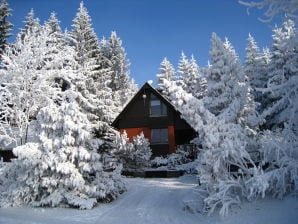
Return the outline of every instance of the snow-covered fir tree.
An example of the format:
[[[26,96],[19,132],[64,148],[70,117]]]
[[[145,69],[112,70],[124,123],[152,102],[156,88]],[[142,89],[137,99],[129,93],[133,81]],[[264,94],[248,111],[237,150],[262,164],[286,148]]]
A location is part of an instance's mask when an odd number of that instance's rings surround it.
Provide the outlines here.
[[[199,99],[201,99],[206,95],[207,89],[207,81],[205,77],[203,76],[202,72],[203,72],[201,68],[200,69],[197,63],[193,55],[192,56],[189,62],[189,67],[188,72],[183,74],[183,81],[184,85],[183,85],[186,92],[190,93],[194,96]]]
[[[263,105],[265,108],[262,114],[266,121],[266,126],[270,129],[283,128],[283,125],[286,121],[292,119],[289,116],[295,108],[295,98],[297,95],[297,60],[298,62],[297,53],[297,46],[295,45],[297,42],[297,31],[294,22],[290,20],[284,22],[282,27],[275,27],[273,37],[272,55],[268,70],[268,80],[266,88],[262,91],[268,95],[267,105]]]
[[[275,28],[273,38],[272,57],[269,65],[268,82],[267,86],[263,90],[267,95],[269,103],[264,105],[265,109],[262,115],[266,118],[266,127],[270,129],[263,132],[262,145],[263,163],[269,165],[263,172],[258,174],[253,181],[261,184],[251,192],[252,196],[264,195],[269,193],[277,197],[281,198],[286,194],[290,192],[298,192],[298,134],[298,84],[297,67],[298,57],[297,46],[298,42],[297,31],[294,24],[291,20],[286,20],[281,28]]]
[[[134,80],[131,79],[129,75],[129,66],[130,64],[128,59],[124,48],[122,45],[122,40],[118,37],[116,31],[112,31],[110,37],[108,40],[103,39],[101,43],[102,55],[103,60],[105,60],[104,67],[106,69],[108,69],[108,80],[107,78],[108,87],[112,89],[113,95],[113,100],[115,104],[116,109],[118,109],[117,114],[113,117],[114,119],[122,109],[124,105],[128,102],[137,91],[137,87],[134,83]]]
[[[23,40],[27,34],[33,35],[31,34],[35,33],[38,37],[39,30],[41,27],[39,18],[35,18],[35,14],[33,9],[31,9],[28,13],[25,19],[24,24],[25,22],[24,28],[22,28],[18,34],[18,38],[21,40]]]
[[[1,133],[7,132],[4,136],[12,141],[17,145],[26,143],[28,127],[29,122],[36,116],[40,108],[46,105],[48,100],[52,94],[47,81],[50,77],[51,71],[44,71],[43,66],[47,63],[44,59],[46,58],[48,32],[40,27],[33,27],[29,30],[28,30],[25,36],[18,35],[17,41],[12,45],[8,47],[3,56],[3,60],[6,65],[6,69],[1,71],[0,77],[1,83],[1,89],[2,97],[0,98],[1,118]],[[37,31],[39,34],[35,35]]]
[[[246,123],[254,123],[255,113],[255,108],[251,101],[252,96],[250,92],[249,84],[246,80],[244,72],[237,55],[231,44],[227,39],[223,43],[220,39],[214,32],[211,38],[211,48],[210,53],[211,61],[211,65],[208,69],[207,74],[207,81],[208,85],[207,96],[204,100],[207,107],[212,113],[227,122]]]
[[[267,98],[266,94],[261,91],[267,86],[268,76],[268,67],[271,57],[270,52],[268,48],[265,49],[261,52],[257,44],[252,35],[249,34],[248,40],[248,44],[246,48],[245,70],[245,74],[249,80],[253,95],[255,100],[258,104],[257,108],[259,112],[263,112],[263,104],[267,104],[266,102]]]
[[[271,0],[252,1],[244,0],[240,0],[239,3],[243,5],[248,7],[248,9],[256,7],[256,8],[261,9],[266,9],[264,13],[265,17],[267,17],[267,19],[261,19],[261,21],[267,22],[272,20],[273,18],[278,16],[279,15],[286,17],[284,18],[289,18],[296,19],[297,21],[298,1],[296,0],[287,1]]]
[[[122,42],[115,32],[112,32],[110,39],[99,42],[97,37],[92,27],[91,19],[86,8],[82,1],[73,22],[73,29],[69,34],[72,44],[75,48],[77,53],[76,59],[81,67],[81,76],[84,76],[81,82],[77,82],[78,89],[88,101],[81,100],[80,104],[89,115],[89,118],[94,120],[95,123],[98,120],[103,120],[109,123],[115,118],[127,102],[135,93],[137,88],[133,80],[129,79],[128,68],[129,65],[124,48],[122,46]]]
[[[126,56],[125,50],[122,46],[122,42],[115,31],[113,31],[108,41],[109,43],[109,50],[107,58],[110,60],[111,66],[111,76],[110,78],[111,80],[109,84],[110,88],[114,91],[117,91],[121,89],[125,89],[127,84],[129,80],[128,70],[129,66],[129,62]]]
[[[203,101],[198,99],[185,91],[181,86],[178,86],[173,82],[164,81],[165,91],[171,101],[181,113],[183,118],[200,134],[199,138],[199,142],[202,146],[198,160],[198,170],[201,183],[205,189],[207,195],[204,201],[204,209],[211,212],[220,207],[220,213],[226,215],[230,207],[234,204],[240,204],[243,197],[245,198],[246,187],[244,182],[246,178],[249,178],[251,172],[248,163],[256,168],[249,154],[246,149],[248,138],[240,124],[233,123],[217,117],[206,109]],[[229,171],[236,168],[236,172],[241,172],[239,178]],[[195,138],[194,143],[197,141]]]
[[[184,53],[185,52],[182,52],[180,57],[179,60],[177,68],[177,76],[176,80],[177,84],[182,86],[185,87],[183,78],[186,73],[187,75],[189,71],[189,67],[190,65],[189,60]]]
[[[164,58],[160,65],[160,73],[156,75],[158,80],[157,82],[160,88],[162,89],[163,87],[163,80],[166,80],[171,81],[175,80],[175,70],[173,66],[170,61],[166,58]]]
[[[119,161],[123,164],[123,168],[127,170],[136,169],[141,170],[149,167],[150,165],[150,161],[152,153],[148,139],[145,138],[143,133],[141,133],[133,138],[131,143],[128,138],[126,132],[125,132],[121,134],[118,134],[115,143],[115,151],[114,153]]]
[[[6,0],[2,0],[0,3],[0,64],[1,62],[1,56],[7,45],[7,37],[8,39],[11,35],[10,31],[11,31],[13,25],[6,19],[10,16],[11,16],[11,11],[12,11],[9,7],[9,5],[7,1]]]
[[[69,33],[69,35],[71,38],[71,44],[75,47],[77,54],[76,58],[80,66],[82,66],[88,70],[83,72],[95,72],[97,68],[97,61],[99,53],[99,44],[97,36],[92,27],[92,22],[88,12],[86,8],[82,2],[81,2],[75,17],[73,20],[72,29]]]
[[[92,127],[86,115],[81,112],[74,97],[77,93],[67,90],[59,106],[53,102],[41,109],[37,117],[40,128],[39,143],[29,143],[14,149],[14,153],[18,158],[5,167],[3,178],[7,191],[1,193],[1,206],[16,206],[26,204],[34,206],[64,206],[77,207],[81,209],[89,209],[96,205],[97,202],[114,200],[119,194],[125,190],[125,186],[121,178],[120,169],[118,166],[113,172],[106,172],[102,163],[103,157],[98,151],[99,146],[104,142],[93,138],[91,133]]]
[[[260,50],[254,38],[250,33],[247,40],[248,43],[246,49],[245,68],[245,73],[248,78],[249,78],[251,86],[254,88],[260,88],[264,87],[264,83],[260,83],[261,78],[258,76],[262,75],[258,73],[260,56]],[[265,81],[266,83],[266,78]]]

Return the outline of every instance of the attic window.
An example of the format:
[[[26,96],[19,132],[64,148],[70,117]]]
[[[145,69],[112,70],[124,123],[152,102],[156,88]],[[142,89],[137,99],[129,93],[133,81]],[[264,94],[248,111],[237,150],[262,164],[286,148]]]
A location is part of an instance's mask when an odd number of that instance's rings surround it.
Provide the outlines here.
[[[153,94],[151,94],[150,107],[150,116],[166,116],[167,114],[167,106]]]

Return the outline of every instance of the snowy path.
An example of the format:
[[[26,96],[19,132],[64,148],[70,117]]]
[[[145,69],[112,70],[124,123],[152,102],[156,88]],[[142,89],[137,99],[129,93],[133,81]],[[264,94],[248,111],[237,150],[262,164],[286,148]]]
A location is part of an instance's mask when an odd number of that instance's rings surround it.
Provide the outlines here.
[[[167,179],[143,179],[139,178],[131,179],[127,179],[128,183],[128,190],[115,201],[109,204],[101,205],[91,210],[83,210],[56,208],[31,208],[27,207],[21,208],[0,208],[0,224],[98,224],[195,224],[221,223],[230,224],[244,223],[248,224],[257,223],[266,223],[275,224],[284,223],[293,224],[298,223],[298,198],[288,197],[282,201],[274,199],[267,199],[251,203],[244,204],[241,209],[235,211],[225,218],[220,218],[217,213],[210,216],[199,214],[194,214],[183,210],[183,201],[194,199],[193,188],[196,184],[195,177],[186,176],[186,177]]]

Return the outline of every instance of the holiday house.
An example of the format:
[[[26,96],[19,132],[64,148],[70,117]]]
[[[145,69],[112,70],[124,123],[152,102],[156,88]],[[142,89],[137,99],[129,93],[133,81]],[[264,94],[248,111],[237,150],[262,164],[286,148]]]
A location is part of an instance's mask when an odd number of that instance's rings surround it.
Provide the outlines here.
[[[177,146],[187,144],[196,136],[196,132],[192,129],[188,123],[180,117],[180,112],[176,110],[169,100],[158,90],[152,87],[149,83],[145,83],[139,91],[135,95],[113,122],[112,126],[119,130],[122,134],[125,130],[130,140],[135,136],[143,132],[145,137],[150,140],[150,146],[152,150],[153,156],[164,156],[170,153],[176,152]]]

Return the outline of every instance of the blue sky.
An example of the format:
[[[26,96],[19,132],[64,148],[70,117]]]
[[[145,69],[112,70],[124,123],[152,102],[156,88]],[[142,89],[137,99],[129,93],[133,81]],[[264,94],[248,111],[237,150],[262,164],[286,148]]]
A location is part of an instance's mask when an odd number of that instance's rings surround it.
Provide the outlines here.
[[[182,51],[189,57],[193,54],[200,66],[205,66],[209,58],[210,39],[212,31],[216,33],[223,39],[226,37],[231,41],[241,59],[245,58],[245,49],[247,42],[246,40],[250,32],[254,36],[260,48],[271,45],[272,25],[274,23],[266,24],[261,22],[257,19],[262,16],[263,12],[256,9],[250,10],[250,16],[246,12],[246,8],[239,4],[237,0],[85,0],[84,3],[87,8],[92,19],[93,26],[99,38],[110,36],[111,31],[116,31],[119,37],[121,38],[129,60],[131,64],[130,69],[130,74],[135,80],[139,87],[148,80],[153,80],[156,84],[156,75],[159,71],[160,63],[164,57],[168,58],[174,66],[177,66],[178,61]],[[74,18],[81,0],[7,0],[10,6],[13,10],[13,15],[9,19],[14,25],[13,32],[14,36],[9,40],[13,41],[17,32],[22,28],[25,17],[31,8],[34,9],[36,17],[38,17],[42,23],[49,18],[51,12],[55,11],[63,29],[66,28],[70,31],[73,18]]]

